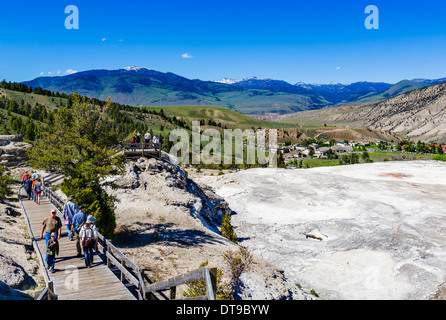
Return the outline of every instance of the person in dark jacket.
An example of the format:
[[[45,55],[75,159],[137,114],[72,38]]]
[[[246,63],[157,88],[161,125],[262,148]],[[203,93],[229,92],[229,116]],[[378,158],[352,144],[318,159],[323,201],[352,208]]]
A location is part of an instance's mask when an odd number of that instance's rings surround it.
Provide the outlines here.
[[[51,271],[50,272],[54,273],[55,271],[55,262],[56,256],[60,255],[59,254],[59,243],[57,239],[58,235],[54,231],[51,235],[47,245],[46,257],[47,269]]]

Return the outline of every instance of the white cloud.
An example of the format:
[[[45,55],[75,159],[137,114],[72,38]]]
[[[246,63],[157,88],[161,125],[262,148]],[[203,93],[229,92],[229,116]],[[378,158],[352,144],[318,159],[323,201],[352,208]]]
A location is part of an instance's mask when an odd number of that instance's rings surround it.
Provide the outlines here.
[[[101,41],[104,42],[108,39],[106,38],[102,38]]]
[[[181,55],[182,57],[182,58],[186,59],[190,59],[194,57],[188,53],[185,53]]]
[[[77,70],[69,69],[65,71],[64,74],[69,75],[74,74],[78,72]]]
[[[58,71],[41,72],[40,71],[40,76],[53,76],[62,74],[62,71],[60,70],[56,70]],[[77,73],[78,71],[70,69],[66,71],[63,73],[66,75]]]
[[[337,68],[336,66],[336,70],[340,70],[342,68],[338,66]]]

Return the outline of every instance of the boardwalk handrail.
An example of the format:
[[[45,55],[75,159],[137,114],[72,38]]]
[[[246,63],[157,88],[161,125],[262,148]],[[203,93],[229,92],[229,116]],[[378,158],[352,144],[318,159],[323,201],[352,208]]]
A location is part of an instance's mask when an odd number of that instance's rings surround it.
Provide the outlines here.
[[[157,291],[170,290],[170,298],[175,300],[176,296],[176,287],[181,285],[200,280],[205,280],[206,288],[206,296],[195,297],[192,299],[203,300],[215,300],[216,282],[216,268],[209,269],[208,267],[205,267],[192,271],[186,274],[182,275],[163,281],[152,284],[144,288],[144,299],[152,299],[152,294]]]
[[[98,248],[105,256],[107,260],[107,267],[111,268],[112,265],[116,266],[121,272],[121,282],[124,282],[126,279],[138,289],[138,298],[142,301],[142,295],[141,295],[143,284],[140,283],[139,278],[140,271],[138,266],[129,259],[107,239],[100,233],[98,231]],[[51,203],[56,206],[59,211],[62,212],[64,207],[65,203],[56,193],[49,188],[44,186],[43,189],[44,195],[49,199]]]
[[[57,300],[58,298],[56,294],[56,290],[53,278],[51,278],[48,271],[45,267],[43,263],[44,259],[33,233],[29,217],[21,199],[21,190],[23,189],[23,185],[19,190],[18,195],[18,199],[22,207],[32,243],[34,250],[38,258],[43,277],[46,285],[46,287],[36,300]]]
[[[145,143],[146,142],[141,142],[139,143],[124,143],[123,146],[124,154],[141,154],[141,156],[145,156],[147,154],[152,153],[150,154],[156,153],[160,154],[159,155],[159,159],[161,157],[161,153],[160,144],[158,144],[158,151],[154,151],[155,148],[153,142]]]
[[[142,281],[141,272],[140,268],[123,253],[117,248],[112,244],[110,240],[105,238],[102,234],[99,233],[98,250],[102,251],[106,258],[107,267],[111,268],[113,264],[120,272],[120,278],[122,283],[126,280],[137,288],[138,299],[143,301],[143,294],[144,282]]]

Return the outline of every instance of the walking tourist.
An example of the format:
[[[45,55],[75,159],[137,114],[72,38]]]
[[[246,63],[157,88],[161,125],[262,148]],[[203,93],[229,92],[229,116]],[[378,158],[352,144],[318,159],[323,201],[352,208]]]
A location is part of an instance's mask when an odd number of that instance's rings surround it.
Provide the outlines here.
[[[49,240],[52,233],[56,233],[57,235],[57,240],[59,240],[61,235],[61,232],[62,224],[61,220],[57,215],[56,209],[52,209],[50,214],[51,215],[44,219],[42,228],[40,236],[40,239],[42,239],[45,233],[45,241],[46,245],[48,244],[48,240]]]
[[[155,151],[156,153],[159,146],[159,137],[155,134],[153,138],[153,142],[155,149]]]
[[[39,174],[38,174],[36,170],[34,170],[32,175],[32,179],[35,181],[39,178],[41,178]]]
[[[57,239],[57,233],[54,232],[50,234],[50,238],[47,243],[46,259],[45,260],[47,264],[47,269],[51,271],[50,272],[54,273],[55,271],[55,262],[56,258],[59,254],[59,243]]]
[[[37,182],[34,185],[35,201],[39,206],[40,204],[40,199],[43,188],[43,185],[40,178],[37,178]]]
[[[90,268],[93,262],[93,252],[94,248],[97,248],[98,242],[98,232],[96,226],[92,224],[97,220],[91,215],[89,215],[85,223],[82,227],[80,231],[80,238],[84,252],[85,264],[87,268]]]
[[[39,181],[37,179],[33,179],[32,186],[32,191],[33,201],[36,202],[36,196],[34,188],[35,184]]]
[[[130,143],[131,143],[132,152],[135,152],[136,151],[135,147],[136,149],[136,144],[135,146],[136,140],[136,136],[133,136],[131,139]]]
[[[22,179],[22,184],[24,188],[25,186],[26,181],[30,178],[30,177],[29,173],[27,171],[23,174]]]
[[[71,241],[74,241],[74,238],[71,231],[72,231],[72,224],[73,218],[78,211],[79,211],[77,205],[72,201],[76,198],[75,197],[74,195],[71,195],[68,202],[64,205],[63,213],[64,223],[66,226],[68,232],[68,236]]]
[[[28,197],[28,199],[29,201],[32,197],[33,186],[33,182],[32,179],[30,175],[28,175],[28,179],[24,182],[24,187]]]
[[[145,144],[145,148],[149,148],[150,146],[151,135],[149,131],[146,131],[145,135],[144,136]]]
[[[78,213],[73,217],[72,230],[72,234],[74,233],[75,240],[77,252],[77,256],[80,257],[82,256],[82,253],[80,241],[80,236],[79,234],[82,227],[86,222],[87,218],[87,214],[85,212],[85,208],[82,204],[81,206],[80,204]]]

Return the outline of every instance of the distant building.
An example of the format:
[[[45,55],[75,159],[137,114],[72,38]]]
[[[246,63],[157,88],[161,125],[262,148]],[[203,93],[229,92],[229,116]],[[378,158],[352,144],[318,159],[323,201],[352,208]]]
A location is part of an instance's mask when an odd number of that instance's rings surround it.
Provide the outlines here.
[[[330,148],[328,147],[322,147],[318,149],[315,152],[315,156],[319,158],[323,158],[327,157],[328,152]]]
[[[354,151],[353,147],[344,145],[338,145],[340,144],[336,145],[335,145],[331,147],[332,150],[336,152],[352,152]]]
[[[284,155],[284,158],[290,160],[298,159],[299,158],[303,157],[302,152],[298,150],[294,150]]]

